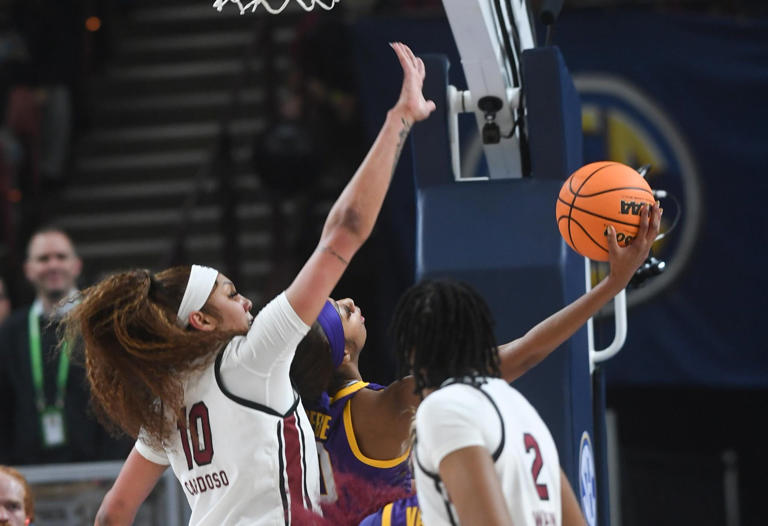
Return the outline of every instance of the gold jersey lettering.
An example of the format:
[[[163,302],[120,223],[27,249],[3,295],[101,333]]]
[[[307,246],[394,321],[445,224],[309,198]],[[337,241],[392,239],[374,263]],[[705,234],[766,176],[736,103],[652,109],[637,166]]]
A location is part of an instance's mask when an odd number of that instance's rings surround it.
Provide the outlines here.
[[[421,518],[420,511],[419,507],[415,506],[408,506],[406,509],[406,520],[407,526],[423,526]]]
[[[309,411],[309,420],[313,427],[314,433],[317,439],[326,440],[331,418],[331,416],[317,411]]]

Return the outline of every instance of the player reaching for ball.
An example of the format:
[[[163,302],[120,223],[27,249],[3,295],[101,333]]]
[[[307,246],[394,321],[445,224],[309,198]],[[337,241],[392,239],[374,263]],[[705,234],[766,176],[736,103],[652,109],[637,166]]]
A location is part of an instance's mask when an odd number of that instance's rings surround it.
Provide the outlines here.
[[[238,293],[234,284],[215,269],[197,266],[174,268],[155,274],[144,269],[112,275],[84,292],[82,300],[65,319],[68,341],[83,341],[86,368],[95,408],[107,421],[138,440],[111,490],[107,493],[96,518],[96,525],[131,524],[139,507],[169,464],[175,472],[192,509],[190,525],[289,525],[295,509],[318,509],[319,479],[316,450],[307,416],[289,381],[289,367],[296,348],[354,255],[372,231],[405,139],[413,123],[425,119],[434,109],[434,103],[424,100],[421,90],[425,72],[423,63],[404,44],[391,44],[404,71],[401,93],[367,156],[329,212],[318,246],[288,288],[253,317],[249,313],[252,303]]]
[[[321,461],[322,487],[326,501],[334,501],[337,496],[354,492],[354,488],[338,487],[355,478],[339,477],[340,473],[356,475],[374,485],[390,486],[410,490],[411,478],[408,462],[410,450],[409,440],[413,414],[421,402],[416,376],[407,376],[386,387],[364,382],[358,368],[359,357],[366,339],[366,329],[360,308],[348,297],[337,302],[329,301],[318,319],[298,348],[290,373],[307,406],[314,425]],[[542,360],[569,338],[608,301],[624,288],[645,259],[659,230],[661,211],[658,204],[641,212],[638,238],[628,247],[619,247],[613,230],[608,237],[610,274],[589,292],[540,323],[523,336],[498,347],[499,373],[504,380],[512,381]],[[363,521],[364,526],[392,525],[406,526],[406,515],[416,513],[418,503],[414,495],[386,506]],[[420,312],[411,312],[415,320],[421,316]]]
[[[542,524],[585,525],[575,497],[561,469],[555,443],[544,422],[523,396],[500,377],[499,360],[490,311],[481,297],[468,285],[447,280],[428,280],[415,285],[404,294],[396,309],[393,331],[399,359],[414,376],[417,393],[424,398],[416,413],[413,462],[417,493],[424,523],[431,526],[467,524],[532,526]],[[533,451],[536,469],[532,471],[528,451]]]
[[[609,253],[607,240],[603,235],[608,224],[615,228],[613,236],[621,247],[628,245],[637,233],[641,210],[646,206],[652,206],[655,201],[654,194],[644,177],[636,170],[619,162],[603,161],[588,164],[580,168],[568,177],[562,186],[556,204],[556,217],[559,230],[566,243],[578,253],[595,261],[607,261]]]

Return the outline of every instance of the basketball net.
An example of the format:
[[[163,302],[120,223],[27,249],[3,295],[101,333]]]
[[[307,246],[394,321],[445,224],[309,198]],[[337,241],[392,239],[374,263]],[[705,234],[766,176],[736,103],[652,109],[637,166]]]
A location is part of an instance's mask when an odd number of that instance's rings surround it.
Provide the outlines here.
[[[251,12],[255,12],[260,5],[270,14],[279,14],[287,7],[291,0],[273,0],[276,2],[282,1],[282,5],[276,8],[272,6],[268,0],[215,0],[213,5],[220,13],[223,7],[229,3],[237,5],[241,15],[250,9]],[[316,5],[325,10],[331,10],[340,0],[296,0],[299,6],[306,11],[312,11]]]

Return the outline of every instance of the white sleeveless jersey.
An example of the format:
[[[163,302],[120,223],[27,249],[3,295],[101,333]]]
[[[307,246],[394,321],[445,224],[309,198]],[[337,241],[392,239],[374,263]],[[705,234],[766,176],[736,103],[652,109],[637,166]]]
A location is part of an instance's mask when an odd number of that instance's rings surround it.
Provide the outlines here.
[[[319,510],[319,466],[313,430],[297,394],[292,406],[283,414],[232,393],[222,381],[222,363],[235,359],[244,361],[243,368],[254,361],[247,353],[245,337],[235,337],[210,366],[200,372],[191,374],[184,382],[184,398],[187,429],[178,428],[161,450],[152,449],[140,439],[136,443],[136,450],[150,461],[171,466],[184,491],[192,510],[190,524],[198,526],[268,526],[286,526],[292,524],[291,510],[297,507]],[[302,335],[277,338],[263,325],[257,328],[273,345],[294,347]],[[270,304],[263,311],[270,320],[274,320],[275,306]],[[283,311],[288,312],[287,301],[281,298]],[[255,342],[257,357],[261,344]],[[292,355],[291,349],[287,355],[289,362]],[[249,334],[252,343],[257,339]],[[285,334],[297,331],[285,330]]]
[[[219,355],[215,364],[187,382],[185,399],[188,429],[178,431],[164,449],[168,460],[153,455],[141,441],[136,442],[141,454],[153,462],[170,464],[183,489],[192,510],[190,525],[259,525],[282,526],[291,524],[291,506],[315,507],[319,499],[319,472],[313,431],[298,396],[292,409],[282,416],[271,409],[229,394],[218,379]]]
[[[439,465],[443,458],[451,452],[470,446],[485,446],[491,454],[514,526],[560,526],[562,521],[559,457],[554,441],[546,425],[531,404],[518,392],[501,379],[488,378],[479,386],[462,383],[450,383],[427,396],[418,409],[416,416],[415,478],[423,522],[426,526],[459,525],[458,516],[439,476]]]

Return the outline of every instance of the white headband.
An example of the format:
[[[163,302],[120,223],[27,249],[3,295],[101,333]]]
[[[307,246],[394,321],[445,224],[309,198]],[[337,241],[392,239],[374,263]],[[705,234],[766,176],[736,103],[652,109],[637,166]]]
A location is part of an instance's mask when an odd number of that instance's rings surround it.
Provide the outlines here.
[[[189,323],[189,316],[192,312],[200,310],[205,304],[212,290],[219,272],[213,268],[196,265],[192,265],[188,282],[180,305],[177,314],[179,327],[185,328]]]

